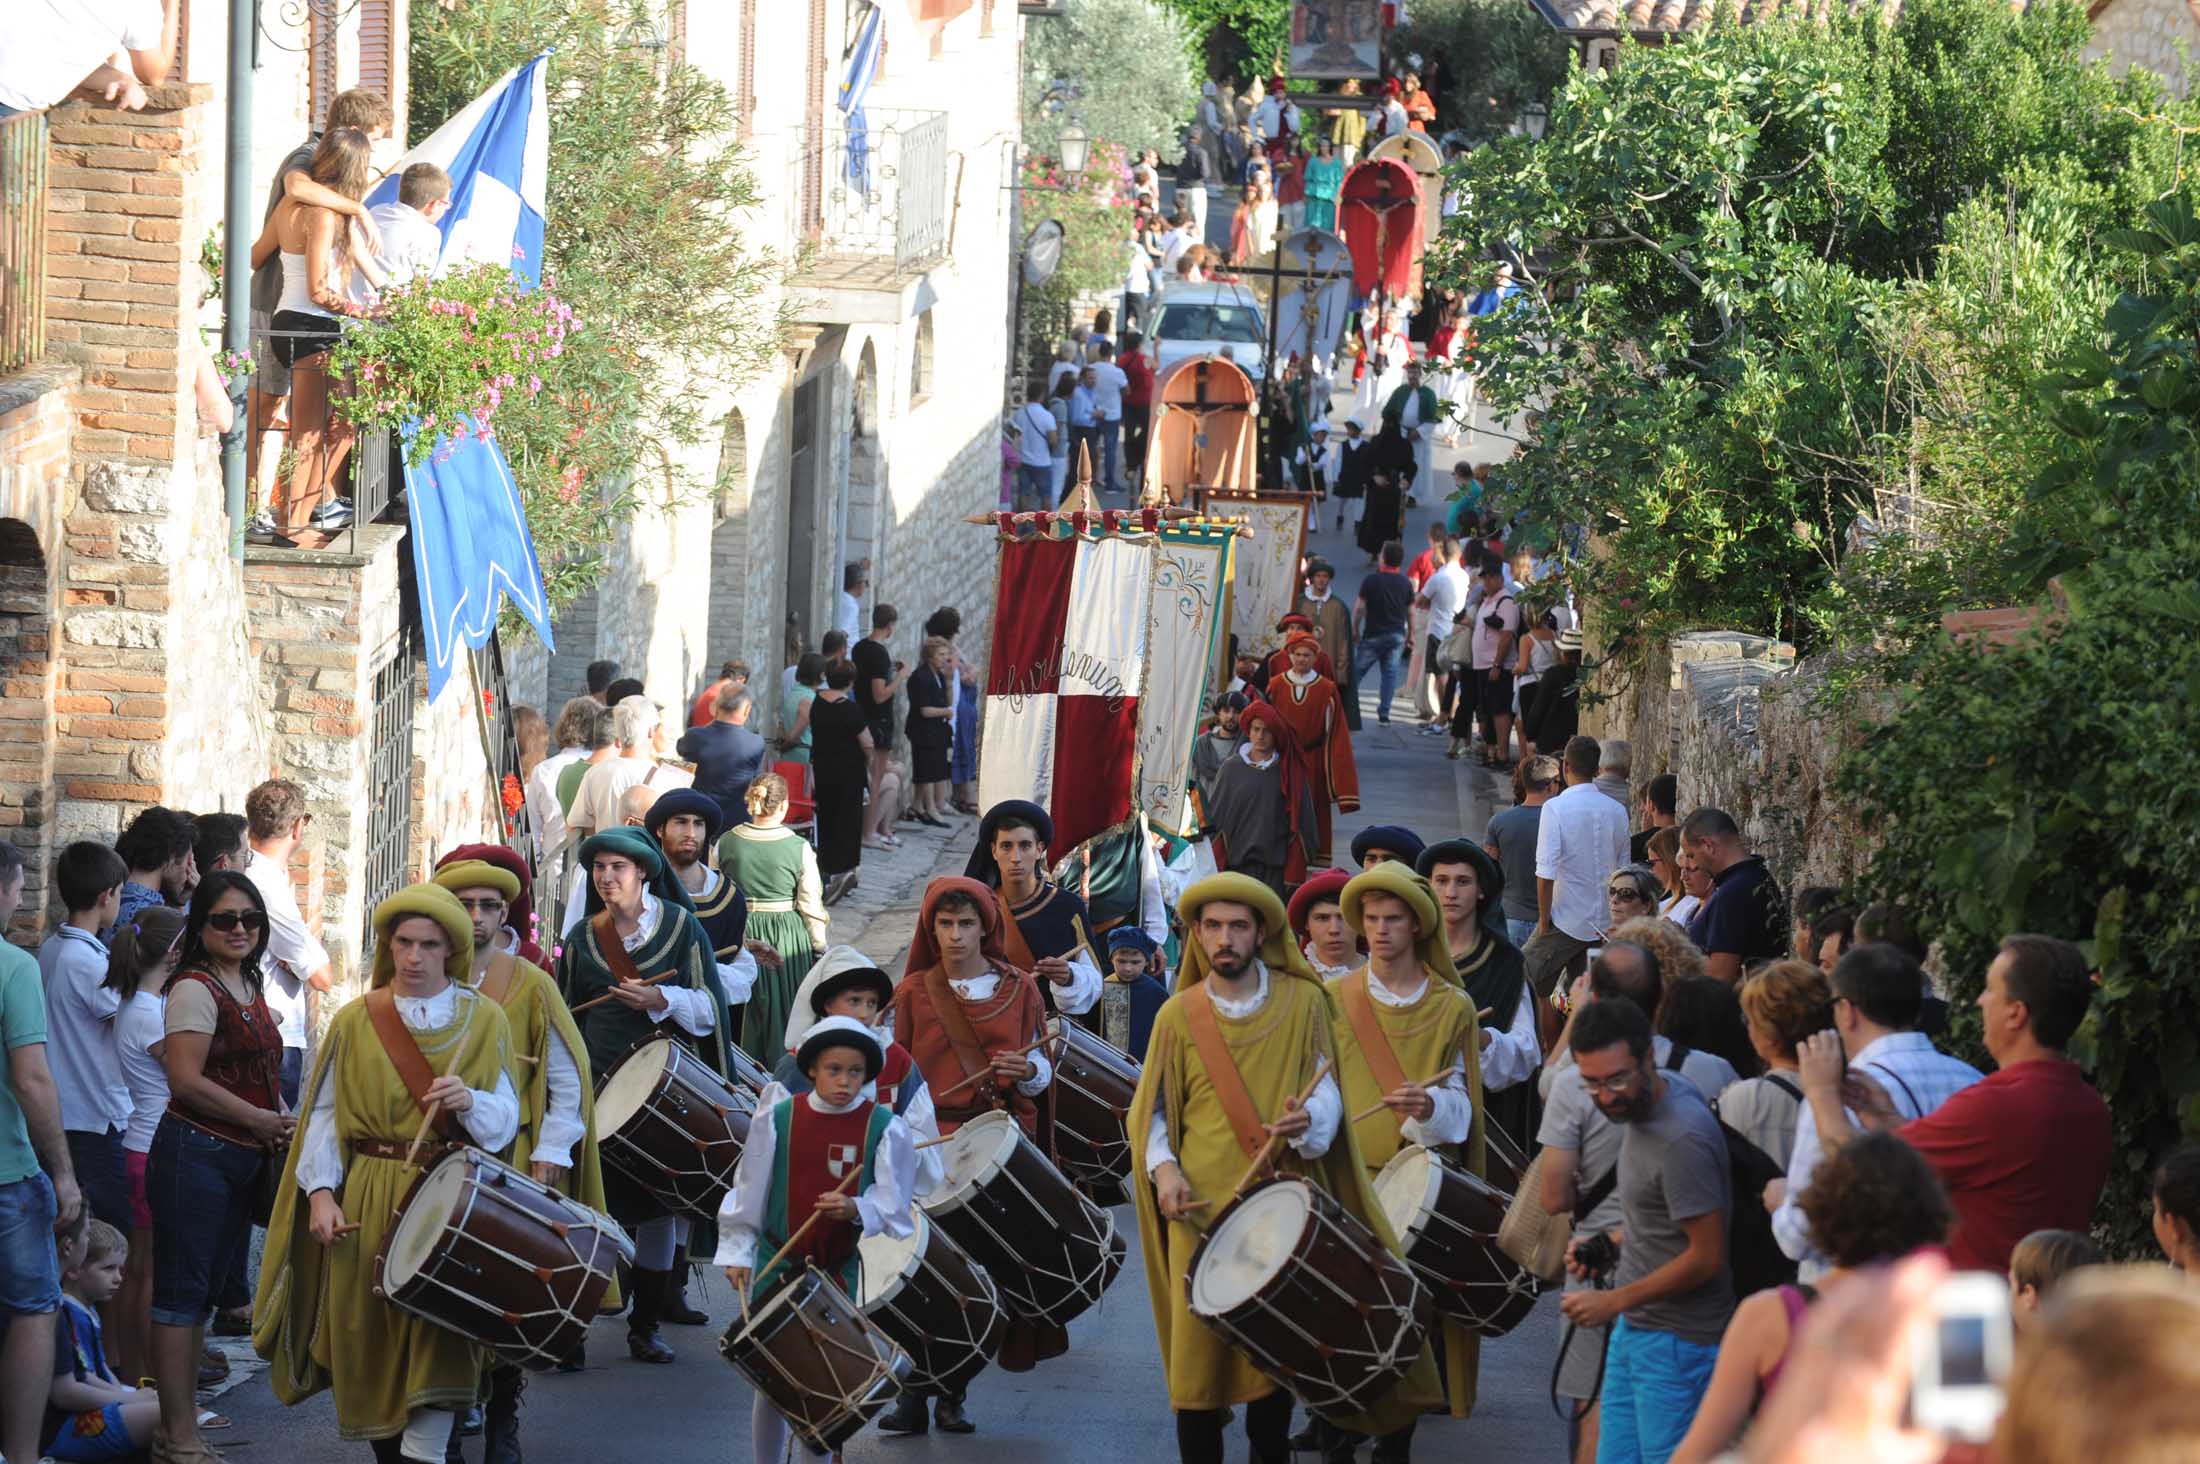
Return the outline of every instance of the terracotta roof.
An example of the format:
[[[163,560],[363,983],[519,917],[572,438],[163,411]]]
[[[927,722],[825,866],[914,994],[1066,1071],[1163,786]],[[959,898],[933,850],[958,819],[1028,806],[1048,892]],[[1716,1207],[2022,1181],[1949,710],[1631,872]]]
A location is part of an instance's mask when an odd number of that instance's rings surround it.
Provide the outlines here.
[[[1823,18],[1833,14],[1877,6],[1890,21],[1900,12],[1901,0],[1739,0],[1630,0],[1530,0],[1557,32],[1574,35],[1615,35],[1624,33],[1647,39],[1707,26],[1724,11],[1743,24],[1787,18]]]

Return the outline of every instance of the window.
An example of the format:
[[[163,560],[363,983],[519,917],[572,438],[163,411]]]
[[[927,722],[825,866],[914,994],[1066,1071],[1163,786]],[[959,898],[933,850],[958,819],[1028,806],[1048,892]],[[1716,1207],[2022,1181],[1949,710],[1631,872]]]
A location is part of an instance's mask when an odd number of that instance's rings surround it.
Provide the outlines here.
[[[1210,304],[1181,303],[1164,307],[1155,328],[1157,339],[1261,344],[1264,338],[1261,317],[1253,307],[1225,303]]]
[[[932,321],[929,308],[918,317],[911,359],[910,403],[913,407],[930,395],[934,377],[934,342]]]
[[[724,419],[714,480],[715,518],[722,523],[742,510],[746,503],[748,467],[744,418],[738,410],[731,410]]]

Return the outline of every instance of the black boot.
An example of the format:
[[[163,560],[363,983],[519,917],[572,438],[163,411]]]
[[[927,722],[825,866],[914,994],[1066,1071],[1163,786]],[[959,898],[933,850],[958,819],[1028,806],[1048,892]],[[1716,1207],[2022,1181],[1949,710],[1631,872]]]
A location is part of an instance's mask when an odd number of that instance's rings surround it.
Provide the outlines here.
[[[526,1385],[526,1375],[518,1366],[500,1365],[491,1370],[484,1439],[484,1464],[523,1464],[518,1438],[521,1401]]]
[[[707,1326],[711,1320],[708,1314],[689,1303],[685,1293],[690,1268],[681,1263],[672,1271],[667,1300],[662,1313],[662,1322],[685,1326]]]
[[[659,1321],[674,1272],[650,1271],[637,1267],[632,1274],[633,1297],[627,1340],[630,1356],[637,1361],[654,1364],[670,1364],[676,1360],[676,1353],[659,1337]]]
[[[925,1394],[919,1389],[906,1389],[898,1396],[890,1409],[878,1418],[878,1426],[883,1433],[899,1435],[919,1435],[925,1433],[929,1426]]]
[[[936,1402],[934,1410],[934,1423],[941,1432],[947,1434],[968,1434],[975,1431],[975,1425],[968,1418],[963,1407],[963,1397],[954,1395],[942,1395]]]
[[[403,1464],[402,1445],[402,1435],[369,1440],[377,1464]]]

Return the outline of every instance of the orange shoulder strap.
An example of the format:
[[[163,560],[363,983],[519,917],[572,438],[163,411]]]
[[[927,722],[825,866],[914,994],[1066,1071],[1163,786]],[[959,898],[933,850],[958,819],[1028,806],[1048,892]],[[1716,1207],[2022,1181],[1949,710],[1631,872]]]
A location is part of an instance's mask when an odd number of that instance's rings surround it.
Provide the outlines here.
[[[396,1008],[394,995],[388,987],[379,987],[367,993],[366,1006],[370,1021],[383,1048],[417,1106],[426,1109],[426,1092],[435,1079],[434,1072]],[[439,1108],[434,1115],[439,1132],[450,1133],[450,1118]]]
[[[1373,1074],[1380,1094],[1393,1093],[1407,1082],[1405,1073],[1376,1015],[1366,982],[1373,979],[1372,974],[1364,969],[1340,983],[1341,1006],[1362,1054]]]
[[[1203,982],[1185,993],[1186,1022],[1202,1065],[1238,1141],[1249,1161],[1261,1152],[1269,1138],[1250,1093],[1222,1035],[1217,1014]]]

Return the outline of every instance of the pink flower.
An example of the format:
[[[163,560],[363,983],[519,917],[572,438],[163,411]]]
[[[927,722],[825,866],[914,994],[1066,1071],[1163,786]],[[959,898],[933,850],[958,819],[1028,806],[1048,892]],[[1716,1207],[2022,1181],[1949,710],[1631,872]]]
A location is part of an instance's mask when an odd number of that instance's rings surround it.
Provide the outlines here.
[[[521,260],[526,258],[526,253],[522,245],[515,242],[512,247],[511,254],[512,259],[517,260]]]

